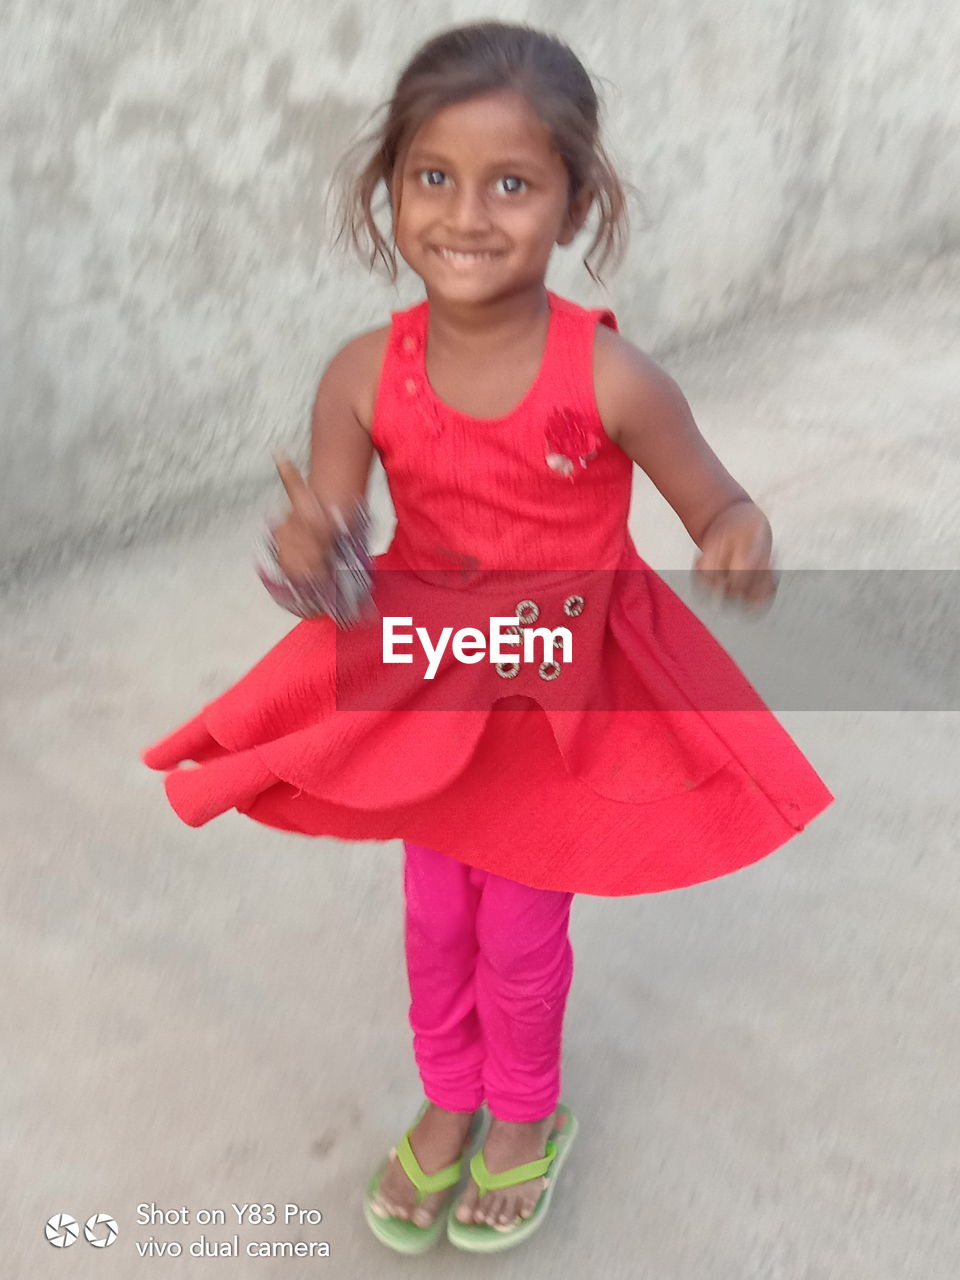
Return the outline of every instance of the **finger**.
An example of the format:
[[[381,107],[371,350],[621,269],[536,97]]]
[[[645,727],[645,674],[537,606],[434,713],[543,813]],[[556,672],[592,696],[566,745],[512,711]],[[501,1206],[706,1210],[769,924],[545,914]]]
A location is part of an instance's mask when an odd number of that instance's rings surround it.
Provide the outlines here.
[[[729,591],[729,577],[728,568],[722,557],[714,550],[713,552],[701,554],[695,562],[695,581],[698,586],[712,596],[722,596]]]
[[[763,599],[768,592],[766,582],[766,576],[763,570],[742,569],[731,572],[731,595],[744,602]]]
[[[326,514],[322,504],[294,463],[280,453],[273,455],[278,474],[293,508],[297,515],[313,524],[319,519],[326,525]]]
[[[710,571],[706,566],[704,556],[700,555],[694,560],[693,585],[695,592],[703,598],[710,598],[714,593],[714,585],[711,580]]]
[[[723,563],[719,550],[715,547],[708,550],[702,551],[695,560],[695,568],[700,571],[706,573],[719,569],[723,567]]]
[[[735,594],[742,606],[752,609],[761,610],[769,608],[776,594],[777,580],[770,569],[758,569],[749,571],[740,571],[736,574],[738,585]]]
[[[714,571],[697,568],[693,576],[693,585],[696,592],[701,598],[707,601],[714,601],[721,593],[721,588]]]
[[[749,586],[751,594],[764,598],[774,595],[778,585],[779,577],[768,562],[762,569],[755,570],[751,577]]]
[[[754,614],[762,614],[769,611],[773,602],[773,597],[772,596],[763,599],[757,598],[745,599],[741,602],[743,608]]]
[[[298,470],[289,458],[279,452],[275,452],[273,456],[277,472],[287,494],[292,502],[299,491],[299,487],[303,484],[303,479]]]
[[[301,501],[307,488],[306,481],[294,463],[284,455],[278,452],[274,454],[274,460],[278,474],[286,492],[292,503]]]

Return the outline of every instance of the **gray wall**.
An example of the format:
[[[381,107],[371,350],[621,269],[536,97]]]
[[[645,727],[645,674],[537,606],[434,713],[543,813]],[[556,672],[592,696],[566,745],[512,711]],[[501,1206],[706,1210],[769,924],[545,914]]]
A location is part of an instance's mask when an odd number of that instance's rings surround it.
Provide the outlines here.
[[[212,510],[249,499],[270,479],[273,443],[305,457],[309,403],[322,366],[344,339],[416,299],[418,282],[407,275],[398,292],[329,245],[320,210],[334,158],[373,105],[387,96],[400,64],[428,33],[454,23],[492,15],[547,26],[569,41],[600,80],[607,99],[610,149],[645,201],[626,265],[598,292],[570,250],[558,261],[551,285],[584,303],[611,302],[628,337],[655,353],[745,314],[924,265],[958,240],[958,10],[931,0],[904,7],[885,0],[652,0],[641,5],[601,2],[343,4],[285,0],[5,0],[0,15],[0,291],[0,444],[0,562],[36,565],[204,517]]]

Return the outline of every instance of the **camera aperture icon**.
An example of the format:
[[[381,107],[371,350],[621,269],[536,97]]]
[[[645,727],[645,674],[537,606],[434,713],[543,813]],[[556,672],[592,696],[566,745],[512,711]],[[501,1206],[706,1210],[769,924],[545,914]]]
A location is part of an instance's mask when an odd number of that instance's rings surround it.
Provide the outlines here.
[[[84,1225],[84,1234],[87,1241],[94,1247],[103,1248],[110,1246],[115,1242],[118,1234],[117,1222],[109,1214],[101,1213],[89,1217]]]
[[[79,1227],[76,1219],[67,1214],[57,1214],[50,1218],[45,1225],[45,1235],[49,1243],[55,1247],[62,1248],[67,1248],[77,1241],[79,1234]]]

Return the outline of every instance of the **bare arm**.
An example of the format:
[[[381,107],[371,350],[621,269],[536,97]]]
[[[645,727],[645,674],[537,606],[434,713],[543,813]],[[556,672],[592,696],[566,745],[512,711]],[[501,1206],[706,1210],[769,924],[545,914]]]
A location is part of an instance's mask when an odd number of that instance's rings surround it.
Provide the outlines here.
[[[388,330],[380,329],[359,336],[345,345],[330,362],[321,379],[312,410],[311,449],[308,484],[323,502],[346,509],[365,495],[374,451],[370,433],[379,367]]]
[[[646,473],[676,513],[702,553],[695,565],[714,586],[751,604],[770,600],[776,588],[772,572],[772,536],[768,521],[740,484],[729,474],[702,436],[679,386],[652,359],[612,331],[598,325],[594,362],[597,406],[607,434]]]
[[[378,373],[388,330],[381,329],[364,334],[346,344],[331,360],[320,380],[312,411],[310,464],[305,482],[290,462],[280,459],[277,464],[292,506],[287,519],[276,529],[277,559],[284,572],[294,576],[323,574],[336,530],[325,511],[334,505],[348,515],[365,495],[374,452],[370,431]]]
[[[608,329],[598,327],[595,360],[596,401],[608,436],[643,469],[681,520],[694,542],[701,547],[703,535],[716,515],[735,502],[750,501],[749,495],[730,475],[702,437],[680,388],[652,359]]]

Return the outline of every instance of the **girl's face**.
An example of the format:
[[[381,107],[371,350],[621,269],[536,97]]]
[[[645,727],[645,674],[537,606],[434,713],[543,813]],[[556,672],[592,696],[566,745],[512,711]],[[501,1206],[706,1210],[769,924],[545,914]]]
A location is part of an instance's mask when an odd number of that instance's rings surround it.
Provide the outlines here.
[[[569,243],[582,225],[590,205],[589,193],[581,194],[571,206],[568,171],[551,141],[549,130],[523,96],[513,91],[498,91],[444,107],[418,130],[397,167],[393,183],[394,236],[399,253],[426,285],[428,296],[458,303],[488,302],[542,286],[553,245]]]

